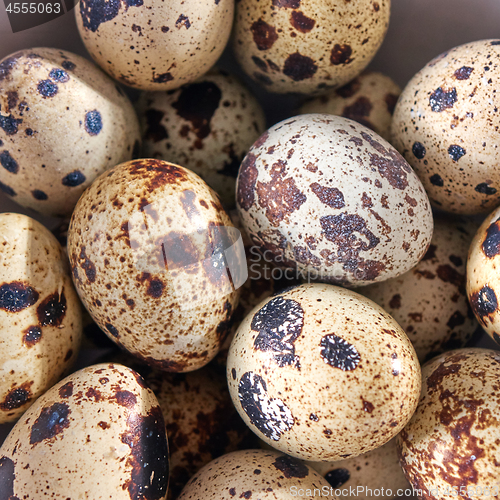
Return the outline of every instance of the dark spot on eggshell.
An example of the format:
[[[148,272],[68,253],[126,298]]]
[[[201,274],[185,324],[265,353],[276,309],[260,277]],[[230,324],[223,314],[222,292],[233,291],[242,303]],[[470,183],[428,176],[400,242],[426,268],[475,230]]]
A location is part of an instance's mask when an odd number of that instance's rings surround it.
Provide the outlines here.
[[[105,327],[112,336],[116,338],[117,337],[119,337],[119,333],[117,329],[111,324],[106,322]]]
[[[425,146],[421,143],[419,142],[415,142],[412,147],[412,152],[416,159],[422,159],[424,158],[426,154],[426,150]]]
[[[303,33],[307,33],[311,31],[314,27],[316,22],[315,20],[307,17],[300,11],[292,11],[290,21],[292,26],[297,30]]]
[[[475,191],[486,195],[493,195],[497,193],[497,189],[490,186],[485,182],[486,183],[482,183],[478,184],[475,188]]]
[[[360,354],[354,346],[335,334],[330,334],[323,337],[320,342],[321,350],[320,355],[324,362],[333,367],[341,369],[343,371],[351,371],[357,368],[360,361]]]
[[[318,257],[311,253],[311,252],[307,247],[296,245],[293,249],[294,253],[294,257],[297,262],[307,265],[311,265],[317,267],[321,266],[321,261]]]
[[[7,116],[0,115],[0,126],[8,136],[15,135],[18,131],[18,126],[22,123],[22,119],[15,119],[12,114]]]
[[[73,382],[70,381],[65,384],[59,388],[59,395],[61,398],[66,399],[72,396],[73,394],[73,389],[74,387]]]
[[[66,353],[63,361],[65,362],[69,361],[69,360],[73,355],[73,350],[71,349],[69,349]]]
[[[134,407],[135,406],[137,402],[137,398],[133,393],[129,391],[124,390],[122,391],[117,391],[114,397],[114,398],[119,405],[130,409]]]
[[[236,380],[237,374],[236,375],[236,370],[233,368],[232,367],[231,373],[233,380]]]
[[[340,209],[345,206],[345,202],[343,194],[338,188],[329,188],[321,185],[315,182],[310,185],[311,189],[321,202],[328,206],[332,208]]]
[[[498,301],[494,290],[486,284],[477,292],[470,294],[469,300],[473,311],[483,324],[486,326],[486,318],[492,322],[493,320],[492,316],[498,310]]]
[[[80,3],[80,14],[84,28],[93,32],[96,32],[101,24],[109,21],[113,19],[118,15],[121,5],[120,0],[82,0]],[[142,4],[142,0],[139,0],[138,3]]]
[[[96,269],[95,265],[86,254],[86,247],[82,246],[80,250],[80,254],[78,260],[76,264],[80,266],[85,273],[89,283],[94,283],[96,278]]]
[[[183,25],[186,29],[189,29],[191,26],[190,20],[189,20],[188,16],[184,15],[185,14],[180,14],[175,24],[176,28],[180,29]]]
[[[25,383],[9,391],[2,402],[0,404],[0,410],[5,411],[9,411],[20,408],[31,400],[32,396],[30,388],[33,382],[29,383]]]
[[[130,174],[147,180],[147,188],[150,193],[156,189],[169,184],[176,184],[181,183],[187,180],[187,173],[183,168],[160,160],[150,159],[142,159],[140,160],[135,160],[129,163],[129,170]]]
[[[16,313],[31,306],[37,302],[39,298],[39,293],[27,284],[19,281],[15,281],[10,283],[5,283],[0,286],[0,308],[8,312]]]
[[[285,8],[296,9],[300,7],[301,0],[272,0],[272,5],[279,8]]]
[[[460,146],[456,145],[450,145],[448,149],[448,153],[454,162],[458,162],[458,160],[466,154],[466,150]]]
[[[462,67],[456,70],[453,75],[457,80],[465,80],[469,79],[470,76],[474,70],[474,68],[465,66],[462,66]]]
[[[223,175],[234,178],[237,178],[239,170],[243,155],[237,155],[234,151],[234,146],[232,142],[223,150],[229,155],[229,161],[225,161],[222,169],[218,170],[217,169],[217,173]]]
[[[65,70],[70,71],[74,70],[76,66],[76,64],[68,60],[64,60],[61,65]]]
[[[337,488],[345,484],[350,478],[350,474],[348,469],[342,468],[338,468],[330,471],[323,477],[328,481],[332,488]]]
[[[165,286],[163,282],[161,280],[157,279],[150,279],[146,294],[154,298],[158,298],[162,296]]]
[[[352,54],[352,49],[350,45],[344,44],[335,44],[332,50],[331,49],[330,61],[332,65],[336,65],[347,64],[351,63],[353,59],[351,58]]]
[[[167,492],[169,473],[168,444],[166,435],[164,419],[160,408],[157,406],[150,409],[147,415],[143,416],[135,412],[131,412],[127,420],[128,430],[120,436],[122,442],[130,448],[131,452],[126,464],[132,468],[130,479],[125,483],[124,487],[128,492],[131,500],[158,500],[164,497]]]
[[[500,253],[500,218],[488,226],[486,231],[486,235],[481,247],[484,254],[490,259],[494,257]]]
[[[272,80],[266,75],[263,74],[258,72],[254,72],[253,75],[254,78],[260,83],[264,85],[269,86],[273,84]]]
[[[15,67],[16,63],[19,58],[21,54],[19,52],[18,54],[8,57],[4,59],[0,62],[0,82],[2,81],[10,75],[11,70]]]
[[[373,124],[366,119],[370,114],[372,110],[373,106],[370,100],[366,97],[360,96],[355,102],[348,106],[345,106],[342,112],[343,117],[351,119],[368,127],[372,129],[374,128]]]
[[[356,78],[342,87],[336,90],[336,94],[346,99],[351,97],[355,95],[359,90],[361,86],[361,84],[358,78]]]
[[[252,372],[245,372],[238,385],[238,390],[239,400],[242,408],[254,426],[269,439],[274,441],[278,441],[283,433],[289,431],[296,422],[289,408],[281,399],[275,398],[269,398],[267,391],[267,386],[265,380],[259,375]]]
[[[13,197],[16,196],[16,192],[10,187],[1,182],[0,183],[0,189],[1,191],[9,196]]]
[[[457,95],[456,88],[452,88],[451,90],[446,90],[440,87],[430,95],[429,102],[430,107],[433,112],[443,112],[444,110],[452,108],[457,100]]]
[[[289,55],[285,61],[283,68],[283,74],[289,77],[294,81],[301,81],[307,79],[312,78],[317,71],[318,67],[310,57],[301,55],[298,51]]]
[[[444,185],[444,181],[443,180],[439,174],[433,174],[429,179],[431,183],[432,184],[438,187],[442,187]]]
[[[260,70],[266,72],[268,71],[268,67],[266,62],[260,58],[255,56],[252,56],[252,61],[258,66]]]
[[[394,294],[389,303],[389,307],[393,309],[399,309],[401,306],[401,295],[399,294]]]
[[[40,326],[46,326],[59,327],[61,325],[66,313],[66,297],[65,299],[64,288],[60,294],[57,292],[49,296],[41,302],[37,308],[37,316]]]
[[[213,82],[206,81],[183,86],[178,98],[172,105],[180,117],[190,122],[193,131],[199,139],[205,139],[211,132],[210,122],[219,105],[222,95],[220,88]]]
[[[78,186],[82,184],[86,181],[86,179],[85,175],[81,172],[77,170],[66,175],[62,180],[62,184],[65,186],[70,187],[74,187]]]
[[[255,199],[255,187],[258,175],[258,171],[255,165],[256,157],[253,153],[248,153],[242,163],[240,168],[237,186],[237,200],[240,207],[247,211],[253,206]]]
[[[68,74],[63,70],[58,68],[54,68],[50,71],[49,76],[49,78],[57,82],[63,83],[68,82],[70,78]]]
[[[259,333],[254,341],[254,348],[261,351],[272,353],[273,359],[279,367],[288,366],[292,366],[300,369],[300,362],[299,357],[295,355],[295,350],[294,343],[301,333],[304,322],[304,311],[298,302],[278,296],[267,303],[254,315],[251,324],[251,329]]]
[[[55,96],[58,92],[58,86],[50,80],[46,79],[48,80],[42,80],[38,82],[37,89],[38,93],[44,98],[51,98]]]
[[[258,50],[262,51],[270,49],[278,38],[278,35],[275,27],[268,24],[260,18],[254,22],[250,28],[253,36],[253,39],[258,49]]]
[[[31,326],[24,330],[23,340],[23,344],[28,347],[31,347],[39,342],[42,336],[42,331],[40,327],[36,326]]]
[[[399,98],[399,96],[395,94],[389,93],[387,93],[384,99],[386,104],[387,110],[392,116]]]
[[[40,190],[36,189],[32,191],[32,195],[35,199],[40,201],[44,201],[48,199],[48,195],[44,192]]]
[[[465,276],[449,265],[447,264],[438,266],[436,272],[437,276],[444,282],[453,284],[458,287],[463,291],[465,280]]]
[[[88,134],[92,136],[96,136],[101,132],[103,125],[102,117],[100,112],[96,110],[93,110],[86,113],[85,118],[85,129]]]
[[[15,108],[19,99],[17,91],[8,91],[7,94],[7,111],[8,111]]]
[[[4,169],[5,168],[8,172],[15,174],[17,174],[19,169],[19,166],[17,162],[10,154],[7,150],[4,150],[4,151],[0,153],[0,163]]]
[[[277,469],[281,471],[286,478],[306,478],[309,474],[309,470],[307,466],[301,461],[299,459],[284,455],[276,458],[276,460],[271,464]]]
[[[271,166],[269,174],[271,178],[270,182],[257,182],[256,189],[258,197],[258,202],[261,208],[265,209],[266,216],[272,226],[278,227],[281,221],[286,220],[288,215],[299,209],[302,204],[307,200],[306,196],[298,189],[292,176],[286,178],[287,172],[286,161],[279,160]]]
[[[69,427],[70,423],[68,418],[71,412],[68,405],[65,403],[55,403],[48,407],[43,408],[40,414],[31,428],[30,437],[30,444],[33,445],[37,444],[45,440],[52,439]]]
[[[394,150],[388,150],[380,143],[374,139],[370,135],[363,131],[361,135],[373,148],[383,155],[383,156],[368,152],[370,159],[370,165],[376,167],[378,170],[380,175],[388,181],[392,187],[403,191],[408,186],[407,173],[411,172],[411,168],[400,154]]]
[[[463,325],[465,322],[465,318],[461,313],[460,311],[455,311],[449,319],[447,323],[446,322],[447,326],[451,329],[454,329],[455,327]]]
[[[148,109],[145,113],[147,127],[144,135],[145,139],[156,143],[168,138],[168,133],[165,127],[161,123],[165,113],[159,110],[155,109]]]
[[[174,78],[169,71],[161,74],[157,75],[154,72],[153,75],[152,81],[156,83],[165,83],[174,80]]]
[[[15,474],[15,465],[13,461],[8,457],[2,456],[0,459],[0,500],[19,500],[19,498],[14,496],[14,482],[16,477]]]

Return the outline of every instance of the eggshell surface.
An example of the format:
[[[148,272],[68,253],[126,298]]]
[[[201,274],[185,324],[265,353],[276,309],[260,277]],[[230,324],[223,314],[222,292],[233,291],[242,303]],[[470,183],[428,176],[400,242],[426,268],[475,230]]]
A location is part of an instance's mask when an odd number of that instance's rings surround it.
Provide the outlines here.
[[[343,85],[361,73],[375,55],[385,36],[390,18],[390,0],[356,0],[352,1],[336,0],[327,3],[316,0],[241,0],[236,3],[236,13],[233,46],[237,60],[248,75],[271,92],[297,92],[309,94],[317,93]]]
[[[262,302],[242,322],[230,347],[227,365],[228,386],[236,409],[253,432],[271,446],[297,458],[314,461],[333,461],[357,456],[385,444],[403,428],[416,407],[420,390],[420,367],[411,343],[397,323],[376,304],[354,292],[330,285],[310,284],[292,288]]]
[[[315,498],[313,491],[320,491],[323,498],[330,498],[336,500],[327,481],[309,467],[298,460],[274,451],[254,450],[232,452],[209,463],[191,479],[179,496],[179,500],[194,500],[205,499],[230,500],[234,498],[257,498],[263,500],[287,500],[292,495],[310,500]]]
[[[155,396],[137,373],[121,365],[99,364],[78,371],[57,384],[39,399],[15,426],[0,449],[0,490],[5,498],[76,500],[91,498],[95,500],[128,500],[142,498],[150,500],[165,500],[168,483],[168,448],[163,417]]]
[[[216,194],[195,174],[184,168],[160,160],[144,159],[121,164],[98,178],[80,199],[71,220],[68,237],[68,250],[76,288],[84,304],[97,324],[114,341],[145,362],[166,371],[191,371],[205,365],[215,356],[230,328],[230,319],[239,299],[239,271],[244,271],[237,239],[239,234],[222,208]]]
[[[399,462],[395,437],[386,444],[369,452],[357,457],[336,462],[308,462],[310,466],[324,477],[335,490],[339,498],[348,498],[362,500],[372,498],[373,492],[377,491],[377,497],[389,499],[397,497],[405,490],[409,489],[409,484],[405,477]],[[351,494],[353,490],[356,494]]]
[[[254,244],[260,247],[262,251],[273,256],[276,263],[284,267],[296,268],[298,272],[321,280],[344,285],[363,285],[397,276],[412,268],[425,254],[431,239],[433,224],[429,201],[421,183],[411,168],[393,147],[369,129],[349,119],[325,114],[298,115],[273,126],[256,141],[243,161],[237,180],[237,206],[242,222]]]
[[[467,258],[470,244],[477,227],[473,222],[458,218],[454,219],[439,217],[434,220],[434,231],[430,247],[421,261],[411,270],[396,278],[362,288],[359,292],[378,304],[392,316],[405,331],[412,343],[421,362],[444,351],[463,347],[472,336],[478,325],[472,313],[465,291],[465,278]]]
[[[413,417],[398,438],[401,465],[408,479],[421,499],[446,499],[455,491],[467,498],[478,498],[497,497],[500,484],[498,473],[499,439],[499,409],[498,382],[500,374],[500,353],[494,350],[472,348],[453,351],[440,355],[422,367],[422,393],[418,407]]]
[[[484,221],[476,233],[470,247],[467,266],[467,295],[472,309],[482,328],[500,345],[500,311],[498,305],[500,294],[500,275],[498,270],[500,250],[500,209],[495,209]]]
[[[127,85],[144,90],[156,91],[177,88],[184,84],[191,82],[206,72],[214,65],[226,46],[231,30],[234,11],[234,0],[220,0],[208,2],[200,2],[196,0],[174,0],[167,2],[161,2],[157,0],[129,0],[109,3],[103,0],[83,0],[75,10],[77,27],[86,48],[97,63],[114,78]]]
[[[120,88],[91,62],[70,52],[47,48],[35,48],[14,53],[0,62],[0,168],[0,189],[20,205],[34,209],[46,215],[69,217],[81,194],[99,174],[119,163],[132,159],[133,155],[138,153],[140,142],[139,124],[134,110],[129,100]]]
[[[422,181],[432,203],[445,211],[463,214],[487,213],[500,204],[500,175],[496,166],[500,159],[498,144],[498,110],[500,106],[500,99],[496,91],[500,77],[500,40],[482,40],[456,47],[442,54],[427,64],[406,86],[396,107],[392,128],[393,143],[415,170]]]
[[[220,196],[223,203],[231,208],[235,203],[235,181],[241,161],[252,144],[265,131],[265,119],[263,111],[256,99],[237,78],[224,71],[213,70],[193,83],[186,85],[174,92],[150,92],[142,94],[138,106],[144,143],[143,152],[144,156],[161,159],[182,165],[200,175]]]
[[[342,87],[326,94],[307,101],[302,105],[299,111],[300,114],[317,113],[327,113],[345,117],[356,121],[371,129],[390,143],[391,126],[394,109],[401,91],[398,85],[390,78],[382,73],[366,71]]]
[[[71,368],[78,354],[82,333],[82,318],[81,305],[72,284],[66,257],[54,236],[38,222],[24,215],[3,212],[0,216],[0,423],[11,422],[20,417],[34,401],[59,380],[61,376]]]

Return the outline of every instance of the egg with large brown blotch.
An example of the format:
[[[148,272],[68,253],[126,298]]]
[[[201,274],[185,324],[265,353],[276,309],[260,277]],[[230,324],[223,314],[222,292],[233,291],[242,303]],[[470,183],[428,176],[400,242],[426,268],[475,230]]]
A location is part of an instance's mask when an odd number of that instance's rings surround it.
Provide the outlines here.
[[[246,278],[246,267],[240,235],[223,209],[216,194],[197,175],[185,168],[156,159],[142,159],[121,164],[99,177],[83,195],[76,206],[69,228],[68,249],[75,286],[84,304],[99,327],[114,341],[135,356],[160,369],[177,372],[191,371],[204,366],[215,356],[229,331],[231,316],[238,303],[239,288]]]
[[[393,317],[406,332],[414,347],[421,363],[444,351],[463,347],[472,336],[478,325],[471,310],[465,291],[465,278],[467,258],[470,244],[477,227],[474,223],[462,218],[452,219],[440,216],[435,219],[434,231],[430,247],[420,262],[411,270],[396,278],[362,288],[359,292],[377,303]]]
[[[0,190],[21,205],[47,215],[69,217],[80,196],[99,174],[121,162],[130,160],[139,153],[140,143],[139,123],[131,103],[122,90],[106,75],[92,63],[80,56],[62,50],[47,48],[35,48],[14,53],[0,61]]]
[[[118,364],[97,364],[74,373],[53,387],[36,401],[12,430],[0,449],[0,491],[5,499],[24,498],[48,498],[60,500],[81,498],[127,500],[135,499],[164,500],[167,493],[169,468],[168,447],[163,416],[153,392],[147,388],[142,377],[132,370]]]
[[[242,499],[277,500],[289,500],[290,497],[299,496],[304,499],[311,500],[317,496],[313,492],[320,493],[321,497],[337,500],[332,491],[329,483],[310,467],[296,459],[279,453],[275,451],[259,450],[248,450],[230,453],[210,462],[193,477],[183,490],[178,500],[232,500],[238,498]]]
[[[421,498],[444,500],[450,497],[477,498],[498,497],[498,459],[500,451],[500,442],[498,438],[500,431],[500,402],[498,381],[500,377],[500,352],[488,349],[470,348],[451,351],[431,360],[422,367],[422,392],[417,410],[408,424],[398,437],[398,443],[401,465],[416,494]]]
[[[213,70],[195,82],[173,92],[153,92],[143,93],[137,105],[143,136],[143,154],[147,157],[152,157],[169,161],[181,165],[192,170],[203,178],[219,195],[223,203],[231,208],[235,204],[235,183],[241,161],[252,144],[265,131],[265,119],[263,111],[256,99],[236,77],[221,70]]]
[[[392,117],[401,89],[391,78],[381,73],[366,71],[342,87],[328,93],[305,102],[299,110],[300,114],[317,113],[325,113],[337,115],[354,120],[373,130],[386,140],[390,141]]]
[[[412,166],[422,181],[433,205],[448,212],[463,214],[487,213],[500,204],[500,175],[496,166],[500,161],[500,152],[498,148],[498,112],[500,101],[497,91],[500,80],[500,43],[496,40],[481,40],[456,47],[435,58],[414,76],[403,91],[395,110],[392,128],[392,142]]]
[[[0,424],[14,421],[22,415],[34,401],[59,380],[62,375],[70,370],[78,355],[82,334],[82,316],[81,305],[72,283],[66,256],[56,239],[44,226],[27,216],[13,213],[1,213],[0,218]]]
[[[164,415],[169,443],[171,472],[168,498],[176,499],[187,482],[199,469],[214,459],[225,454],[251,445],[253,435],[240,418],[233,405],[228,390],[225,376],[214,371],[212,367],[208,366],[194,372],[179,374],[162,373],[155,371],[145,376],[146,383],[154,392]]]
[[[196,0],[171,0],[167,2],[156,0],[128,0],[124,1],[82,0],[75,10],[77,27],[86,48],[97,63],[109,74],[120,82],[138,89],[156,91],[174,89],[191,82],[208,71],[221,55],[228,41],[232,26],[234,10],[234,0],[218,0],[207,2],[200,2]]]
[[[270,91],[282,93],[291,92],[314,94],[342,86],[360,74],[373,58],[383,41],[388,27],[390,14],[390,0],[334,0],[326,3],[315,0],[239,0],[236,4],[236,13],[233,46],[236,57],[243,69],[250,77]]]
[[[311,284],[296,287],[267,299],[254,309],[241,324],[230,347],[227,364],[227,376],[230,393],[237,410],[253,432],[267,444],[287,454],[309,461],[334,461],[354,457],[383,445],[395,436],[409,420],[416,407],[420,390],[420,368],[414,349],[401,327],[382,309],[373,302],[352,291],[330,285]]]
[[[431,208],[422,184],[409,165],[389,143],[364,126],[346,118],[324,114],[298,115],[274,125],[256,141],[242,163],[237,180],[237,207],[244,227],[255,245],[282,267],[295,269],[298,276],[309,275],[310,279],[351,286],[360,286],[398,276],[415,266],[424,255],[430,243],[433,227]]]
[[[500,310],[499,306],[500,288],[500,274],[498,265],[500,261],[500,208],[496,208],[484,221],[476,233],[470,246],[467,265],[467,296],[471,307],[478,321],[491,338],[500,344]]]

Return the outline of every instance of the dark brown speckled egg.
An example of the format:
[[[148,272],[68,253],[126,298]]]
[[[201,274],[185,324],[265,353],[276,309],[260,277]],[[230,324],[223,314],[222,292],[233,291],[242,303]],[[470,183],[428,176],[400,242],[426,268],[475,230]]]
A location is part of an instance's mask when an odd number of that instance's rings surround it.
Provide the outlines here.
[[[69,217],[80,196],[96,177],[106,170],[137,155],[140,145],[139,123],[131,103],[122,90],[96,66],[82,57],[66,51],[48,48],[33,48],[14,53],[0,61],[0,190],[21,205],[47,215]]]
[[[500,204],[500,174],[497,166],[500,161],[500,152],[498,146],[498,130],[500,99],[497,91],[500,80],[500,40],[482,40],[455,47],[434,59],[412,78],[404,90],[396,107],[392,127],[392,142],[412,166],[422,181],[433,205],[449,212],[464,214],[487,213]]]
[[[79,200],[69,227],[68,248],[75,286],[85,306],[97,324],[113,340],[135,356],[162,370],[181,372],[194,370],[206,364],[216,355],[230,328],[230,318],[238,303],[240,282],[246,278],[243,246],[239,234],[224,211],[216,194],[197,175],[186,169],[160,160],[144,159],[121,164],[99,177]],[[240,270],[245,276],[240,279]]]
[[[383,445],[396,435],[410,419],[416,407],[420,390],[420,367],[414,349],[401,327],[382,309],[373,302],[352,291],[330,285],[313,284],[298,286],[267,299],[257,306],[242,322],[230,347],[227,364],[227,378],[234,405],[251,430],[270,446],[295,457],[312,461],[333,461],[354,457]]]
[[[317,497],[312,491],[321,492],[321,498],[336,499],[328,482],[310,467],[296,459],[274,451],[258,450],[246,450],[227,454],[209,463],[192,478],[183,490],[178,500],[231,500],[235,499],[256,500],[288,500],[294,496],[310,500]]]
[[[129,368],[116,364],[97,364],[74,373],[53,387],[36,401],[12,430],[0,449],[0,497],[7,499],[56,499],[129,500],[133,499],[164,500],[167,493],[169,468],[168,447],[163,416],[153,392],[146,387],[142,377]]]
[[[398,438],[400,461],[406,476],[420,498],[443,500],[451,498],[498,498],[499,492],[498,472],[500,451],[500,399],[499,395],[500,363],[500,352],[486,349],[472,348],[450,351],[430,361],[422,367],[422,392],[416,412]]]

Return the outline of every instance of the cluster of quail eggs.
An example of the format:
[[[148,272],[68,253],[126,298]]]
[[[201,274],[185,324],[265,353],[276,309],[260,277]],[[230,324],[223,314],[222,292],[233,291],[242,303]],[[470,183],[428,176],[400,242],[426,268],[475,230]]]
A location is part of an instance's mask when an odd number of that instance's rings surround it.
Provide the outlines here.
[[[386,75],[365,70],[383,42],[390,18],[391,0],[217,0],[213,2],[138,0],[115,2],[82,0],[75,9],[77,29],[93,61],[63,50],[41,47],[24,49],[0,60],[0,195],[18,203],[20,213],[0,213],[0,424],[11,431],[0,446],[0,499],[186,500],[315,498],[370,498],[369,489],[386,499],[414,492],[422,498],[499,496],[500,351],[469,346],[482,330],[500,344],[500,190],[498,133],[500,68],[500,40],[483,40],[456,47],[430,61],[402,90]],[[300,103],[277,123],[266,123],[266,113],[246,84],[272,93],[300,95]],[[240,77],[214,66],[228,44],[241,68]],[[59,217],[58,228],[42,226],[39,216]]]

